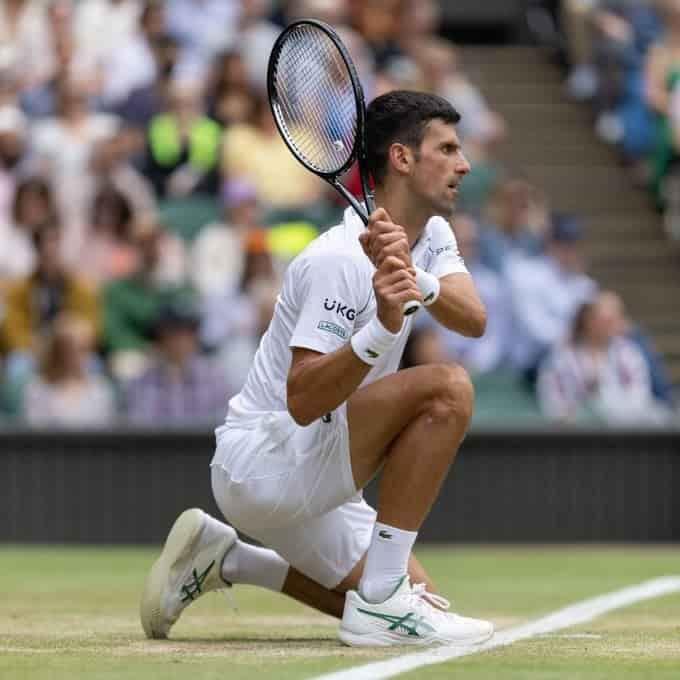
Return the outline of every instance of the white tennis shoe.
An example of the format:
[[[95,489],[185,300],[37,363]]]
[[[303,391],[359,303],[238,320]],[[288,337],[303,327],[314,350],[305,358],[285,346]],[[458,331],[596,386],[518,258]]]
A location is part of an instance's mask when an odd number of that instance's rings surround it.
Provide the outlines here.
[[[366,646],[425,645],[448,644],[465,646],[479,644],[493,636],[494,628],[491,622],[461,616],[445,611],[451,606],[446,599],[426,591],[424,583],[411,586],[408,576],[405,576],[396,590],[387,600],[379,604],[368,603],[355,591],[349,591],[346,595],[344,612],[339,631],[340,640],[350,646]]]
[[[184,511],[174,523],[166,540],[162,553],[152,567],[146,581],[140,607],[140,619],[147,638],[164,639],[185,608],[204,593],[230,587],[221,577],[221,568],[224,557],[237,540],[237,532],[226,524],[218,530],[207,522],[209,516],[197,508]]]

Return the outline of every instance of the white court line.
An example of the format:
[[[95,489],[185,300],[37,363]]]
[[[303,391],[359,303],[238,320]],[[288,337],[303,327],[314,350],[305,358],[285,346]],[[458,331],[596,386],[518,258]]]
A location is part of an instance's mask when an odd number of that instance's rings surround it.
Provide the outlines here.
[[[423,666],[431,665],[509,645],[515,642],[543,634],[551,633],[572,626],[588,622],[613,610],[628,606],[641,601],[680,591],[680,576],[659,578],[573,604],[534,621],[501,631],[483,645],[463,647],[444,646],[417,653],[408,654],[384,661],[373,663],[319,676],[314,680],[379,680],[392,677]]]

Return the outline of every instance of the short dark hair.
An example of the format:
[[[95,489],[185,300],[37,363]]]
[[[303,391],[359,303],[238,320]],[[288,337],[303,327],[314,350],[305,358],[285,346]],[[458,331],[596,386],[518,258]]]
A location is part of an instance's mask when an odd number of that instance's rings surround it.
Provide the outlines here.
[[[372,101],[367,110],[366,126],[367,166],[375,182],[381,183],[386,177],[389,148],[394,143],[401,143],[415,149],[419,148],[423,140],[426,126],[432,119],[440,119],[446,123],[457,124],[460,120],[460,115],[447,100],[437,95],[420,92],[401,90],[395,90],[380,96]]]

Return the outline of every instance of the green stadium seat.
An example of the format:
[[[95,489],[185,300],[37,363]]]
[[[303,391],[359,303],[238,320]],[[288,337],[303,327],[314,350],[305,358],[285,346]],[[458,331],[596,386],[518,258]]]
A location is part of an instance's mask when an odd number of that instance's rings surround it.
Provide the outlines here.
[[[24,390],[32,376],[30,372],[11,379],[4,379],[0,385],[0,410],[4,422],[21,421]]]
[[[535,397],[519,376],[509,371],[500,370],[487,374],[477,376],[473,378],[476,400],[473,421],[474,425],[508,426],[537,424],[545,421]]]
[[[203,227],[210,223],[218,221],[222,218],[218,202],[214,196],[199,196],[176,199],[167,199],[161,202],[159,207],[160,221],[168,230],[187,242],[193,241]]]

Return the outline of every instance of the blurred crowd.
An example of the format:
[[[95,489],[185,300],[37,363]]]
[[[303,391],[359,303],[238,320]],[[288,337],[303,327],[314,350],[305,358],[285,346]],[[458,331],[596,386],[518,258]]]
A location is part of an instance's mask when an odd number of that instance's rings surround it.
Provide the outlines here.
[[[594,124],[599,137],[620,150],[622,161],[630,167],[632,182],[649,187],[660,211],[664,213],[665,228],[670,238],[680,241],[680,0],[562,0],[547,2],[569,67],[567,90],[574,99],[590,103],[594,114]],[[545,23],[539,33],[547,33]]]
[[[316,235],[341,219],[345,207],[331,188],[298,165],[277,134],[266,99],[266,66],[269,52],[283,25],[299,17],[318,17],[337,27],[357,63],[368,99],[394,88],[435,91],[450,100],[463,116],[459,131],[473,168],[462,187],[459,213],[452,226],[490,314],[487,333],[481,340],[467,340],[431,325],[423,312],[407,354],[407,364],[451,359],[463,363],[474,376],[480,394],[507,396],[491,416],[513,418],[513,405],[523,403],[555,420],[656,423],[669,420],[674,399],[661,363],[645,334],[628,319],[620,299],[590,279],[581,250],[584,226],[576,215],[555,215],[542,191],[500,166],[495,153],[509,131],[467,74],[456,47],[439,36],[439,3],[432,0],[0,0],[0,28],[0,411],[4,423],[21,422],[40,427],[110,427],[119,422],[158,427],[212,425],[224,419],[227,401],[242,385],[261,335],[270,320],[283,269]],[[589,76],[598,73],[597,41],[589,38],[569,80],[581,97]],[[564,4],[597,13],[613,3],[573,0]],[[596,80],[589,97],[600,97],[602,81]],[[346,181],[358,190],[356,171]],[[657,49],[673,51],[672,39]]]

